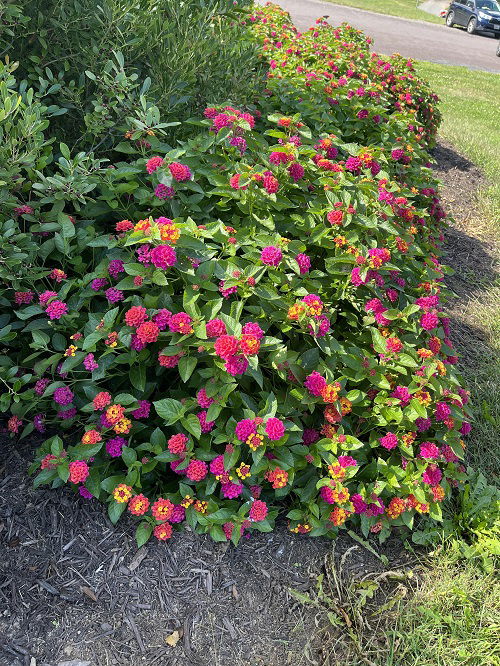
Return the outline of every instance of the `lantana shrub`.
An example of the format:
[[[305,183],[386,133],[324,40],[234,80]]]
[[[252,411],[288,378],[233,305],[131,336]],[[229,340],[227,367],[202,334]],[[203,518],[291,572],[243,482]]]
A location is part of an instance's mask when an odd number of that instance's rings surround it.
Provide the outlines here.
[[[70,485],[86,499],[105,501],[113,523],[126,511],[138,517],[137,540],[140,545],[152,535],[167,541],[183,523],[220,541],[237,542],[254,531],[271,531],[279,511],[286,515],[291,532],[333,536],[348,525],[386,537],[394,526],[412,528],[416,514],[441,520],[441,504],[465,478],[462,436],[469,433],[468,397],[454,369],[456,358],[440,298],[445,291],[439,254],[444,218],[427,155],[439,120],[434,97],[406,60],[369,54],[369,39],[346,25],[336,30],[322,21],[304,35],[297,32],[286,13],[273,5],[252,10],[247,17],[269,68],[267,84],[254,108],[242,109],[234,105],[206,108],[203,119],[192,121],[193,138],[172,148],[150,133],[142,141],[134,131],[116,148],[128,157],[95,179],[92,198],[72,219],[74,234],[45,258],[44,277],[10,292],[17,319],[14,329],[32,350],[11,373],[25,399],[12,402],[9,429],[14,433],[59,430],[42,445],[34,462],[35,484]]]

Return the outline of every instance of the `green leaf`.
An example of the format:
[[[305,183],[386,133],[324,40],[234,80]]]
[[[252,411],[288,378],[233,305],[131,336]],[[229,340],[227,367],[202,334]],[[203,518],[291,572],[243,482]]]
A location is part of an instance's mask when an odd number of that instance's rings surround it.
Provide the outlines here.
[[[37,362],[33,367],[33,369],[37,375],[42,375],[49,366],[53,364],[56,365],[58,361],[62,358],[62,354],[53,354],[49,358],[45,358],[42,360]]]
[[[125,271],[128,275],[135,276],[144,276],[146,272],[145,266],[139,263],[130,263],[124,265]]]
[[[57,477],[57,471],[54,469],[44,469],[35,477],[33,485],[34,485],[34,488],[38,488],[41,485],[49,483]]]
[[[47,334],[42,331],[38,330],[33,330],[32,333],[33,340],[36,345],[41,347],[45,347],[49,342],[50,338]]]
[[[313,372],[311,371],[316,370],[319,363],[320,355],[320,350],[315,347],[303,353],[300,358],[300,363],[306,372]]]
[[[371,332],[373,341],[374,349],[379,353],[386,353],[386,340],[379,330],[374,328],[370,328]]]
[[[443,518],[442,515],[441,505],[438,503],[431,502],[429,506],[429,513],[430,517],[437,521],[442,521]]]
[[[132,448],[125,445],[122,449],[122,458],[127,467],[132,466],[137,460],[137,455],[136,451]]]
[[[18,318],[22,320],[25,320],[35,315],[43,313],[43,309],[39,306],[35,305],[31,305],[22,310],[18,310],[16,313]]]
[[[61,154],[65,159],[69,161],[71,159],[69,147],[68,149],[68,145],[62,142],[59,145],[59,147]]]
[[[98,368],[92,372],[92,380],[96,381],[105,377],[108,375],[108,370],[115,362],[115,354],[109,354],[103,356],[99,358]]]
[[[130,369],[129,374],[129,378],[132,385],[135,388],[139,391],[144,391],[146,383],[146,366],[137,362]]]
[[[124,475],[116,475],[108,477],[101,482],[101,488],[107,492],[112,493],[116,486],[124,482]]]
[[[137,154],[137,150],[132,144],[128,142],[122,141],[113,147],[113,150],[119,152],[127,154]],[[86,72],[87,76],[89,75],[89,72]]]
[[[410,407],[416,412],[419,417],[426,418],[427,416],[427,411],[424,405],[420,403],[420,401],[419,400],[414,398],[410,402]]]
[[[410,512],[406,511],[401,514],[401,518],[403,522],[409,529],[413,529],[414,517]]]
[[[178,458],[178,456],[167,451],[158,454],[155,458],[158,462],[171,462],[176,459]]]
[[[115,404],[128,405],[132,404],[138,400],[132,395],[128,393],[120,393],[114,397],[113,401]]]
[[[158,269],[156,269],[153,273],[151,279],[153,283],[158,285],[161,286],[165,286],[169,283],[165,275],[164,271],[162,271]]]
[[[221,526],[219,525],[214,525],[209,528],[209,533],[212,539],[217,542],[225,542],[228,540],[227,539],[223,530]]]
[[[105,313],[104,317],[103,318],[104,324],[104,328],[107,329],[112,328],[110,327],[114,324],[117,314],[118,316],[119,308],[117,307]]]
[[[214,402],[208,408],[206,417],[207,421],[215,421],[215,420],[219,415],[223,408],[224,407]]]
[[[66,358],[61,367],[61,372],[67,372],[83,362],[85,355],[83,352],[76,352],[74,356],[70,356]]]
[[[124,502],[120,503],[113,501],[108,505],[108,516],[113,525],[117,523],[119,519],[126,509],[128,503]]]
[[[401,423],[403,417],[403,413],[401,408],[395,407],[385,407],[380,410],[381,414],[387,422],[392,422]]]
[[[140,548],[148,541],[151,536],[153,532],[153,527],[150,523],[146,522],[142,522],[137,527],[135,535],[136,541],[138,548]]]
[[[163,432],[162,432],[160,428],[156,428],[153,432],[150,438],[151,443],[156,446],[159,446],[164,447],[166,444],[166,438]]]
[[[295,509],[290,511],[285,515],[292,520],[301,520],[303,516],[303,512],[301,510]]]
[[[232,530],[231,539],[230,539],[233,544],[233,545],[237,546],[241,538],[240,525],[236,524]]]
[[[103,334],[99,331],[95,331],[86,336],[82,346],[82,350],[88,350],[95,347],[96,344],[103,338]]]
[[[63,449],[63,443],[60,437],[56,436],[54,436],[50,441],[50,448],[51,454],[56,455],[54,456],[59,456],[59,455]]]
[[[398,355],[397,360],[398,363],[406,367],[409,367],[414,368],[419,367],[419,363],[413,359],[410,355],[403,353],[402,353]]]
[[[380,387],[378,388],[389,390],[391,389],[391,385],[386,376],[376,373],[371,379],[371,383],[375,386]]]
[[[196,358],[189,356],[184,356],[179,360],[178,367],[179,373],[181,378],[183,382],[187,382],[194,370],[197,364]]]
[[[116,246],[116,242],[111,241],[109,235],[104,235],[106,236],[101,236],[87,243],[87,247],[104,247],[108,248]]]
[[[230,471],[239,459],[240,455],[240,447],[235,447],[232,452],[228,452],[224,453],[224,468]]]
[[[92,467],[84,485],[94,497],[98,499],[100,495],[101,486],[100,483],[100,470],[94,467]]]
[[[196,415],[192,414],[188,414],[186,417],[181,419],[181,422],[184,428],[198,440],[201,436],[201,425],[199,420]]]
[[[266,400],[265,406],[259,411],[259,416],[269,418],[275,416],[278,408],[278,402],[275,395],[272,392],[267,395]]]
[[[158,415],[164,419],[166,425],[172,425],[182,418],[185,412],[185,407],[177,400],[170,398],[166,398],[155,402],[153,404]]]
[[[215,318],[217,314],[220,310],[222,306],[223,302],[222,297],[217,299],[208,301],[203,307],[202,310],[203,317],[208,320]],[[200,265],[203,266],[204,264]]]
[[[61,227],[61,234],[63,238],[70,238],[74,237],[76,233],[75,229],[75,225],[70,220],[69,216],[63,213],[58,213],[58,221]]]
[[[354,390],[349,391],[346,396],[348,400],[352,402],[354,404],[361,402],[363,398],[363,395],[360,390],[356,389],[352,389]]]
[[[70,463],[66,462],[61,465],[58,465],[57,469],[57,473],[60,479],[65,483],[68,481],[69,477],[69,464]]]
[[[59,333],[55,333],[52,338],[52,344],[57,351],[62,351],[66,349],[66,337]]]
[[[69,450],[72,456],[76,459],[80,459],[87,460],[92,457],[101,450],[103,446],[103,442],[99,442],[93,445],[81,444],[70,448]]]
[[[204,515],[209,522],[219,522],[223,523],[233,516],[233,511],[229,509],[225,508],[221,508],[212,513]]]
[[[264,381],[262,373],[260,369],[261,368],[254,369],[249,367],[247,371],[248,374],[251,375],[261,388],[263,388],[263,383]]]
[[[198,515],[194,508],[190,505],[186,510],[186,520],[191,529],[195,531],[198,520]]]

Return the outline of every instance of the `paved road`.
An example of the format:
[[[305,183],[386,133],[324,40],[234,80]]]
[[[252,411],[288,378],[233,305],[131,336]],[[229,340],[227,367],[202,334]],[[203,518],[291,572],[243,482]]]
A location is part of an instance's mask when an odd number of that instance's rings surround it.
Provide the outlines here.
[[[302,30],[309,28],[319,16],[328,15],[330,23],[337,25],[345,21],[374,38],[374,50],[384,54],[399,53],[405,56],[445,64],[462,65],[472,69],[500,72],[500,58],[495,56],[497,40],[487,35],[468,35],[465,30],[455,28],[451,29],[441,25],[394,17],[343,6],[319,0],[273,0],[278,4],[289,11],[296,26]],[[264,5],[264,0],[259,1]]]

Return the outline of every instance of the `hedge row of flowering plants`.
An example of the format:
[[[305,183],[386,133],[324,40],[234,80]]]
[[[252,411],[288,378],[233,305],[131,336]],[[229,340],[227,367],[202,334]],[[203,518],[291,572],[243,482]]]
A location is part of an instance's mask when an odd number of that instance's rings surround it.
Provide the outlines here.
[[[35,484],[70,485],[85,499],[105,501],[113,523],[125,512],[138,517],[137,540],[169,539],[183,523],[218,540],[236,543],[254,530],[271,531],[278,513],[285,515],[291,532],[333,536],[350,525],[386,538],[394,526],[412,528],[416,515],[441,520],[441,504],[466,477],[463,436],[469,433],[468,397],[454,369],[456,358],[440,299],[445,291],[439,249],[444,220],[427,156],[439,121],[435,97],[402,57],[383,58],[369,52],[369,40],[348,26],[336,29],[323,22],[301,35],[281,9],[273,5],[248,11],[243,20],[253,31],[269,69],[260,100],[245,110],[234,104],[206,109],[202,119],[192,120],[193,138],[174,147],[162,142],[161,133],[139,123],[127,125],[114,162],[91,177],[92,200],[57,213],[56,221],[42,222],[35,208],[18,213],[40,237],[39,274],[8,291],[16,316],[11,327],[32,351],[11,373],[17,383],[8,426],[13,433],[58,432],[43,444],[34,463]]]

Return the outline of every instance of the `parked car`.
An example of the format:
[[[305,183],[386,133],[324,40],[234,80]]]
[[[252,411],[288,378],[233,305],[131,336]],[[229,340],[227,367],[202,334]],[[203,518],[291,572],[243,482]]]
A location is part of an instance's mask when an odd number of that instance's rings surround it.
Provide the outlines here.
[[[485,31],[494,32],[497,37],[500,37],[500,7],[496,0],[454,0],[449,7],[446,16],[446,26],[451,27],[456,25],[466,27],[468,33],[472,34],[476,32]]]

